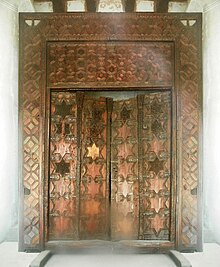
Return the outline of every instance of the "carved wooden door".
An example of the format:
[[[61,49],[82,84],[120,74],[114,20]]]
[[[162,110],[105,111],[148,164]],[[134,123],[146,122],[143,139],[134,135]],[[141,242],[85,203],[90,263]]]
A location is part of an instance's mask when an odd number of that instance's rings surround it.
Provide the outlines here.
[[[172,194],[170,186],[171,182],[171,97],[170,91],[148,93],[124,100],[113,101],[113,99],[103,97],[98,99],[86,96],[82,93],[61,91],[63,92],[51,92],[50,139],[50,179],[49,232],[49,240],[103,239],[108,240],[138,239],[145,240],[169,240],[171,234],[171,202]]]
[[[202,122],[201,28],[201,14],[157,14],[143,13],[77,13],[60,14],[26,13],[20,15],[20,112],[20,152],[21,156],[20,173],[20,228],[19,251],[38,251],[57,248],[61,243],[65,247],[87,246],[92,243],[89,239],[121,240],[130,239],[122,242],[103,242],[118,247],[122,244],[141,252],[164,252],[174,248],[183,251],[202,251],[202,203],[201,196]],[[100,98],[95,96],[95,92],[102,93]],[[117,92],[121,97],[114,97]],[[84,239],[88,241],[75,241]]]

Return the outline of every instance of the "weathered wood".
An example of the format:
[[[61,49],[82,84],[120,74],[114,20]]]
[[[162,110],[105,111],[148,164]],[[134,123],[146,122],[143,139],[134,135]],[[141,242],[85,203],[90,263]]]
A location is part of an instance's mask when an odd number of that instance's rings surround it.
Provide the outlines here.
[[[96,12],[97,8],[97,1],[95,0],[87,0],[85,1],[86,5],[86,11],[89,12]]]
[[[134,12],[136,8],[136,0],[125,0],[121,2],[123,3],[125,12]]]
[[[65,0],[52,0],[53,6],[53,12],[58,13],[63,13],[67,12],[67,1]]]
[[[200,176],[201,104],[201,14],[169,14],[129,13],[111,14],[91,13],[37,14],[21,14],[20,19],[20,66],[21,70],[20,75],[20,125],[22,134],[20,138],[20,152],[22,156],[21,169],[21,182],[20,189],[21,199],[20,250],[42,250],[49,242],[47,233],[48,225],[48,173],[49,158],[46,153],[50,150],[49,143],[49,122],[50,114],[46,115],[50,110],[50,91],[88,91],[92,94],[98,91],[126,91],[155,91],[172,90],[172,161],[171,165],[166,163],[162,166],[163,159],[169,151],[170,144],[166,149],[161,149],[163,142],[158,145],[157,138],[147,134],[145,142],[155,143],[150,152],[148,158],[145,150],[142,154],[146,157],[145,161],[149,161],[151,175],[144,174],[145,188],[149,188],[149,184],[155,177],[154,173],[158,166],[166,168],[168,172],[172,166],[172,184],[163,185],[172,189],[173,197],[162,206],[156,205],[156,201],[145,203],[151,223],[150,227],[156,227],[158,236],[161,228],[153,219],[155,207],[162,217],[165,211],[163,207],[171,205],[177,213],[171,212],[173,223],[170,232],[176,233],[166,242],[152,240],[147,242],[137,239],[137,248],[145,246],[144,252],[172,249],[176,249],[188,251],[197,250],[200,245],[201,228],[199,214],[201,214],[201,187]],[[165,141],[166,137],[160,129],[166,127],[167,123],[150,125],[149,115],[145,113],[146,119],[142,121],[145,131],[152,129]],[[161,167],[160,178],[156,181],[158,194],[151,190],[151,200],[157,196],[161,199],[166,197],[160,189],[164,173]],[[88,154],[95,159],[92,148],[102,147],[102,142],[97,142],[94,147],[89,145],[88,153],[85,157],[85,164],[90,166]],[[68,115],[65,120],[66,128],[61,129],[69,139],[70,126],[74,123]],[[93,187],[99,195],[100,191],[98,185],[105,173],[103,168],[92,181],[96,179],[97,183]],[[69,181],[66,177],[61,191],[62,195],[73,191],[67,189]],[[59,167],[58,171],[66,173],[67,164],[70,159],[67,152],[64,168]],[[40,22],[36,28],[33,23],[26,25],[28,20]],[[155,154],[159,157],[157,161],[160,165],[154,164]],[[157,115],[166,122],[166,117],[161,111],[161,116]],[[52,242],[56,247],[61,240],[56,240]],[[122,192],[126,195],[127,189],[131,184],[129,179],[128,187]],[[129,134],[128,142],[134,143]],[[25,186],[28,195],[23,195]],[[129,157],[127,161],[131,162],[133,158]],[[192,20],[197,22],[190,26]],[[171,50],[165,48],[173,45]],[[62,212],[67,215],[66,208]],[[66,242],[71,245],[74,241]],[[125,153],[123,151],[122,164]],[[180,22],[187,21],[186,25]],[[85,178],[91,179],[88,174]],[[102,159],[97,164],[102,164]],[[81,242],[86,244],[88,240]],[[118,144],[122,143],[120,138]],[[195,190],[197,186],[197,195]]]
[[[155,0],[154,3],[154,12],[159,13],[167,13],[168,11],[168,6],[170,1],[168,0]]]

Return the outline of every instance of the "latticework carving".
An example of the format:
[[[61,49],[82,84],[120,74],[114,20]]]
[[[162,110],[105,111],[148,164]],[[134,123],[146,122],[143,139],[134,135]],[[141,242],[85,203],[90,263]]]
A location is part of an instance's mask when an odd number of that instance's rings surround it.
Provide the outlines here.
[[[24,89],[21,96],[22,103],[21,107],[23,111],[21,119],[22,119],[22,148],[23,154],[22,177],[23,178],[22,183],[25,189],[24,194],[23,215],[23,227],[24,239],[20,241],[25,244],[26,247],[36,249],[39,247],[40,237],[40,197],[39,193],[40,183],[40,127],[40,107],[41,95],[40,91],[41,77],[41,55],[39,50],[38,50],[41,45],[41,39],[39,35],[36,35],[32,40],[24,37],[24,46],[30,47],[26,51],[23,59],[26,63],[23,68],[23,74],[24,76],[22,85]],[[30,58],[32,58],[31,64],[27,64]]]
[[[176,244],[179,249],[195,249],[200,247],[199,235],[201,235],[200,222],[198,218],[199,211],[200,183],[200,146],[199,142],[201,131],[200,125],[201,117],[200,109],[201,89],[200,85],[201,75],[201,49],[200,45],[201,37],[201,18],[199,14],[123,14],[79,14],[22,14],[20,18],[21,65],[20,88],[22,138],[21,136],[22,156],[22,182],[21,192],[25,192],[21,213],[21,232],[20,249],[43,249],[44,227],[43,210],[45,205],[45,217],[47,208],[47,200],[43,201],[43,192],[47,192],[47,178],[44,173],[44,155],[45,149],[43,140],[44,140],[46,125],[44,113],[46,105],[45,97],[46,93],[46,64],[50,68],[52,63],[45,60],[46,45],[52,45],[49,41],[56,41],[55,47],[60,40],[67,42],[72,41],[92,42],[122,42],[137,43],[155,42],[162,45],[164,40],[172,46],[171,65],[171,78],[174,96],[177,96],[177,152],[178,166],[176,175],[178,179],[177,183],[182,190],[179,190],[179,201],[177,205],[178,216],[176,236]],[[93,87],[99,88],[108,86],[107,82],[97,81],[91,85],[87,79],[82,82],[74,83],[74,87],[84,88]],[[131,80],[119,83],[115,83],[109,86],[131,87],[138,85]],[[157,85],[145,83],[143,79],[137,87],[148,88]],[[26,24],[25,20],[37,20],[38,23]],[[194,20],[193,25],[189,23],[181,23],[187,21]],[[47,82],[50,82],[50,73],[47,73]],[[162,83],[158,86],[165,87],[169,85]],[[65,81],[61,82],[59,86],[65,86]],[[59,48],[63,49],[62,41]],[[72,86],[69,82],[68,87]]]
[[[182,157],[183,162],[181,166],[182,178],[182,186],[181,199],[182,206],[181,235],[181,239],[183,246],[190,247],[190,245],[196,246],[199,237],[198,226],[199,222],[198,215],[200,211],[198,208],[198,194],[200,186],[199,173],[200,164],[199,159],[199,149],[201,144],[199,144],[199,138],[201,127],[199,123],[200,119],[200,94],[201,90],[200,85],[200,76],[198,76],[200,66],[199,63],[199,56],[198,45],[194,42],[192,42],[192,36],[196,34],[196,28],[192,28],[191,32],[187,32],[181,39],[180,44],[180,51],[184,51],[180,55],[180,69],[182,70],[180,74],[181,94],[181,114],[182,142],[181,146],[182,150]]]

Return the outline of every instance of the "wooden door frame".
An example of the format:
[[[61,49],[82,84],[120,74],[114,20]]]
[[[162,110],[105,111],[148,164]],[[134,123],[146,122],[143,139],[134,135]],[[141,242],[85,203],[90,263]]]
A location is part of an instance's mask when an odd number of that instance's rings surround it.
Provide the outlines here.
[[[143,13],[125,14],[98,13],[94,14],[76,13],[59,14],[35,13],[22,13],[20,17],[20,82],[19,123],[20,149],[19,153],[22,157],[20,164],[20,222],[19,251],[39,251],[45,248],[44,206],[48,204],[45,194],[45,157],[48,157],[47,148],[44,144],[44,139],[47,135],[48,123],[45,118],[48,101],[47,94],[49,86],[47,72],[48,66],[46,56],[48,42],[68,41],[83,42],[94,41],[109,42],[113,41],[140,42],[172,42],[175,48],[174,61],[174,79],[172,84],[164,84],[160,87],[152,84],[117,84],[113,90],[122,87],[126,90],[137,88],[168,88],[173,88],[173,112],[176,128],[175,132],[176,136],[175,141],[176,147],[175,151],[177,170],[176,176],[177,180],[177,194],[175,203],[177,216],[176,225],[176,241],[172,244],[153,242],[145,242],[144,246],[134,240],[133,247],[140,251],[147,252],[161,252],[173,248],[183,251],[202,251],[202,203],[201,196],[202,188],[201,169],[202,147],[202,73],[201,50],[201,14],[180,13],[164,14]],[[84,83],[77,83],[74,88],[86,90],[90,88],[106,90],[109,84],[104,85],[97,82],[96,84]],[[63,87],[59,85],[54,87],[58,89]],[[76,242],[75,247],[80,246]],[[93,27],[100,25],[104,27]]]

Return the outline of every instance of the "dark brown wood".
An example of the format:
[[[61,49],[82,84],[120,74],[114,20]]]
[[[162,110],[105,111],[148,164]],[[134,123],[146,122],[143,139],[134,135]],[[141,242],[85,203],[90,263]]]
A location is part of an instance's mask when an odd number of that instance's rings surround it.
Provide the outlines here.
[[[49,198],[49,240],[76,239],[78,236],[77,192],[77,137],[77,108],[76,95],[68,92],[52,92],[51,95],[50,140],[50,155]]]
[[[103,91],[128,91],[165,92],[168,88],[172,94],[172,122],[178,122],[172,128],[174,141],[172,145],[173,149],[171,170],[173,179],[170,187],[174,195],[170,201],[171,206],[176,208],[177,215],[172,211],[171,220],[178,223],[171,226],[172,242],[168,241],[159,243],[151,242],[126,243],[126,247],[139,248],[143,251],[161,251],[176,247],[179,250],[191,251],[201,248],[201,222],[199,214],[201,214],[201,174],[200,170],[201,152],[201,20],[200,14],[100,14],[79,13],[75,14],[22,14],[20,18],[20,45],[21,49],[20,100],[21,146],[20,150],[22,155],[21,176],[21,194],[22,200],[20,232],[20,250],[41,250],[46,246],[50,246],[51,242],[44,241],[43,236],[48,226],[47,220],[48,212],[48,173],[45,159],[47,147],[43,141],[47,139],[46,126],[48,122],[45,118],[48,111],[49,96],[47,92],[51,91]],[[64,246],[76,246],[73,241]],[[86,246],[87,242],[83,242],[81,246]],[[25,187],[28,194],[23,194]],[[59,243],[54,241],[55,247]],[[177,194],[174,188],[178,188]]]
[[[90,251],[97,252],[105,252],[109,253],[110,251],[117,254],[120,253],[135,253],[144,254],[163,253],[168,253],[174,247],[174,243],[170,242],[142,242],[131,240],[127,240],[115,242],[102,240],[90,240],[86,241],[79,241],[69,242],[65,241],[53,242],[48,242],[45,247],[56,253],[61,251],[72,252],[92,252]]]
[[[89,12],[96,12],[97,10],[97,0],[87,0],[85,1],[86,7],[86,11]]]
[[[74,42],[70,43],[64,42],[55,42],[48,44],[48,85],[52,88],[66,87],[73,88],[82,86],[85,87],[106,87],[130,86],[130,84],[137,87],[149,87],[162,86],[171,87],[174,79],[173,70],[173,45],[169,42],[155,43],[157,42],[148,42],[134,43],[113,41],[108,43],[85,42]],[[63,58],[62,62],[59,58]]]
[[[109,239],[108,233],[109,229],[107,220],[109,211],[107,203],[109,202],[109,188],[107,188],[108,173],[107,168],[107,126],[110,122],[107,122],[107,102],[106,98],[97,99],[93,98],[85,97],[82,110],[82,127],[81,148],[82,152],[81,156],[80,199],[80,239],[86,240],[89,239]]]
[[[58,13],[62,13],[67,12],[67,0],[51,0],[53,4],[53,12]]]
[[[140,228],[139,239],[156,240],[170,240],[172,225],[175,222],[171,220],[171,214],[175,212],[171,204],[172,193],[171,192],[171,183],[173,179],[171,172],[171,153],[172,155],[171,146],[171,131],[172,127],[171,120],[171,91],[166,92],[158,92],[146,94],[139,97],[139,120],[139,142],[141,142],[141,146],[139,151],[141,163],[141,175],[139,175],[140,191]]]
[[[125,12],[134,12],[136,8],[136,0],[125,0],[121,2],[123,3]]]
[[[168,0],[155,0],[154,3],[154,12],[161,13],[167,13],[168,11],[168,6],[170,1]]]
[[[112,233],[111,237],[113,240],[134,239],[134,240],[138,239],[139,225],[139,195],[138,162],[139,159],[138,154],[138,141],[137,102],[137,98],[130,98],[130,99],[114,101],[113,104],[112,120],[111,143],[111,233]]]

